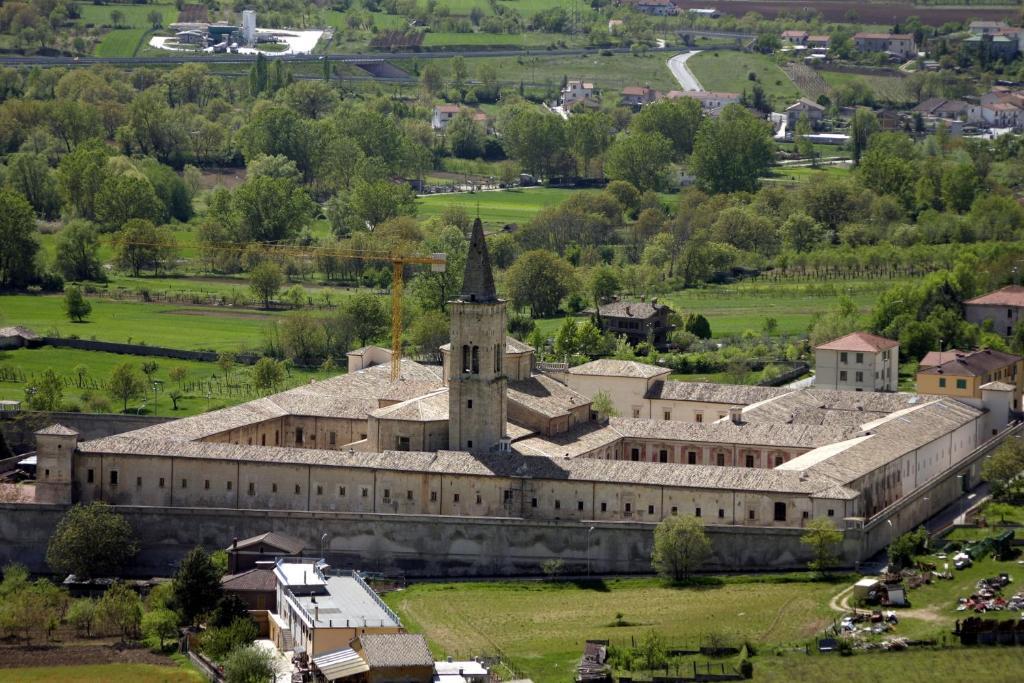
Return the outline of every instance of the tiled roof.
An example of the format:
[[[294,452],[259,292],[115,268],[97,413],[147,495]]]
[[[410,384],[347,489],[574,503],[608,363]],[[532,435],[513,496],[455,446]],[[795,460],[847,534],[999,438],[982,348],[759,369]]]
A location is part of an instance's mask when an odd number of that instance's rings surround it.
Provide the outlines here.
[[[908,393],[866,392],[827,390],[809,388],[791,392],[753,404],[742,410],[743,421],[750,422],[837,425],[859,425],[900,410],[937,400],[942,397]]]
[[[1016,391],[1016,386],[1000,381],[994,381],[981,385],[980,389],[994,391]]]
[[[781,387],[768,387],[748,385],[729,385],[701,382],[689,382],[673,380],[666,380],[653,383],[644,398],[667,400],[686,401],[735,405],[748,405],[791,392],[794,390]]]
[[[710,423],[696,423],[679,421],[624,418],[612,418],[609,425],[625,437],[698,443],[712,443],[789,448],[805,448],[809,449],[850,438],[860,431],[858,427],[835,427],[816,425],[798,425],[781,423],[746,423],[736,424],[726,419]]]
[[[966,111],[970,105],[961,100],[953,100],[941,98],[929,98],[917,105],[912,111],[930,114],[934,114],[939,112],[950,113],[960,113]]]
[[[253,569],[237,574],[222,576],[221,585],[224,590],[235,592],[257,591],[262,592],[271,592],[276,590],[277,582],[272,569]]]
[[[919,363],[919,368],[923,369],[937,366],[954,359],[959,355],[969,353],[956,349],[951,349],[947,351],[930,351],[923,357]]]
[[[512,445],[516,451],[524,455],[536,455],[559,458],[573,458],[591,453],[600,448],[615,444],[622,439],[622,434],[612,427],[585,422],[564,433],[548,436],[539,435],[517,441]]]
[[[865,332],[855,332],[817,346],[814,349],[828,350],[862,352],[878,352],[898,346],[900,342]]]
[[[507,397],[509,402],[518,404],[536,413],[552,418],[567,415],[571,410],[591,403],[590,399],[579,394],[560,382],[544,375],[538,375],[525,379],[508,383]]]
[[[76,436],[80,433],[73,429],[57,423],[35,432],[36,435]]]
[[[424,637],[419,634],[399,633],[401,634],[364,634],[359,636],[356,647],[371,669],[379,669],[413,667],[433,667],[433,659]]]
[[[788,107],[787,106],[787,111],[802,108],[808,108],[820,111],[824,111],[824,107],[816,102],[813,101],[806,98],[801,98],[796,102]]]
[[[974,376],[983,376],[995,370],[1004,368],[1020,361],[1022,357],[991,349],[985,349],[956,356],[955,358],[940,365],[921,370],[918,374],[925,375]]]
[[[649,302],[623,301],[617,301],[602,305],[599,308],[600,315],[608,317],[629,318],[648,319],[669,308],[666,305]]]
[[[609,359],[599,359],[575,367],[569,368],[568,373],[575,375],[585,375],[642,378],[649,378],[670,373],[670,369],[632,361]]]
[[[305,546],[303,541],[292,536],[276,532],[266,532],[259,535],[240,540],[230,546],[227,550],[246,550],[252,548],[259,549],[265,547],[280,550],[286,554],[295,555],[301,553]]]
[[[447,387],[431,393],[372,411],[370,415],[375,418],[383,420],[390,420],[422,422],[447,421],[449,416],[449,396]]]

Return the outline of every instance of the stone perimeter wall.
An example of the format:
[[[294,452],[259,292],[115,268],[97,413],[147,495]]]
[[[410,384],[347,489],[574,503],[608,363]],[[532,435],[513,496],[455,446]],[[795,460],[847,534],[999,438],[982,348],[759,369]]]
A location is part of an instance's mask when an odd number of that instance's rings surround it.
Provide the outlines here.
[[[136,571],[139,576],[168,575],[187,550],[199,544],[209,549],[225,548],[235,539],[275,530],[305,540],[309,550],[318,551],[322,534],[327,534],[326,553],[331,566],[372,571],[402,572],[411,577],[446,577],[501,576],[539,574],[542,561],[558,557],[566,562],[566,574],[587,574],[588,547],[592,573],[649,573],[654,524],[545,522],[507,518],[457,518],[423,515],[358,514],[119,506],[118,510],[125,515],[138,535],[142,549]],[[715,553],[705,570],[805,569],[808,549],[800,543],[801,529],[708,526]],[[66,506],[34,504],[22,505],[0,504],[0,564],[17,560],[33,570],[46,572],[45,549],[50,535]],[[851,566],[861,548],[859,531],[849,531],[842,552]]]

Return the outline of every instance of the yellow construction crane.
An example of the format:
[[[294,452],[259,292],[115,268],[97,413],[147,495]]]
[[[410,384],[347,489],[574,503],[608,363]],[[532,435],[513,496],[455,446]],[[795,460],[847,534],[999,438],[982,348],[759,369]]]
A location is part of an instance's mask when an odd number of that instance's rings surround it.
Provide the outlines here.
[[[402,323],[401,316],[401,303],[404,286],[404,269],[406,265],[430,265],[433,272],[446,272],[447,258],[446,253],[435,253],[428,255],[398,255],[384,251],[335,249],[330,247],[314,247],[273,244],[258,244],[259,248],[269,253],[293,256],[329,255],[348,260],[381,261],[390,261],[392,265],[391,298],[391,380],[396,381],[400,376]],[[230,243],[208,243],[203,245],[203,249],[209,249],[242,253],[248,247]],[[115,238],[110,241],[114,244],[131,244],[139,246],[149,246],[164,247],[165,244],[141,242],[124,242]]]

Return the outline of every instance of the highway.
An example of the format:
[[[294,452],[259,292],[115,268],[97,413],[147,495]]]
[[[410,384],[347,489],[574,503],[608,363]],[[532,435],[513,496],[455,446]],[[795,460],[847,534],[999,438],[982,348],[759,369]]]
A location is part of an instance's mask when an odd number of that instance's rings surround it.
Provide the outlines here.
[[[373,52],[346,54],[314,54],[271,56],[267,58],[295,63],[319,62],[325,59],[331,62],[364,63],[416,59],[450,59],[456,56],[467,58],[532,56],[537,57],[557,57],[576,56],[601,52],[630,53],[630,48],[574,48],[547,50],[543,49],[525,50],[516,49],[498,50],[451,50],[427,52]],[[22,56],[6,55],[0,56],[0,66],[64,66],[68,67],[104,64],[123,66],[154,66],[190,63],[225,64],[249,64],[255,61],[255,55],[175,53],[169,51],[166,55],[124,57],[97,57],[91,56],[69,57]],[[651,48],[652,52],[660,51],[664,48]]]

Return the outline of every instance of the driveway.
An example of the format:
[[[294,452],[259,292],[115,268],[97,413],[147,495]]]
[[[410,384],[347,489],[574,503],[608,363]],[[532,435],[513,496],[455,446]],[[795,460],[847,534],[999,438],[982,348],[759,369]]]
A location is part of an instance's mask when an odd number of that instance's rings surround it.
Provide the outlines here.
[[[687,60],[702,51],[695,50],[675,55],[667,61],[667,65],[670,70],[684,91],[688,90],[693,91],[702,91],[703,88],[699,82],[686,65]]]

